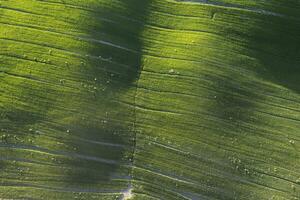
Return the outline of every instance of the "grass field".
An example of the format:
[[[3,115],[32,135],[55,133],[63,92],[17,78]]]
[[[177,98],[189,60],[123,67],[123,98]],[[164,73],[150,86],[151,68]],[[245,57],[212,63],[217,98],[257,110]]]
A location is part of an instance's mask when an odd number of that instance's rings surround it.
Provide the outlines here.
[[[0,199],[102,199],[139,199],[242,200],[300,200],[300,2],[296,0],[215,0],[193,2],[166,0],[0,0]]]

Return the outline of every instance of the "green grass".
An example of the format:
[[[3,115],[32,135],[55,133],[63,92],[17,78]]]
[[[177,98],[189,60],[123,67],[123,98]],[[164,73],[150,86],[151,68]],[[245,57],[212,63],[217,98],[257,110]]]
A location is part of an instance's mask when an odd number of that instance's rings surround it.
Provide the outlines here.
[[[300,3],[296,0],[259,1],[219,0],[209,1],[208,4],[167,0],[31,0],[2,0],[0,7],[0,199],[121,199],[128,188],[132,188],[133,199],[254,199],[298,200],[300,195],[300,85],[300,19]]]

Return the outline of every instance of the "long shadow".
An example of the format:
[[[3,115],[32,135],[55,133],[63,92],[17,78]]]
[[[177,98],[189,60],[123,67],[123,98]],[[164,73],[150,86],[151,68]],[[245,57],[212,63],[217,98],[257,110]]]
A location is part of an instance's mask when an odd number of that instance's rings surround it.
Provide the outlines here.
[[[268,134],[261,131],[255,131],[251,130],[253,125],[257,125],[258,128],[265,123],[255,116],[256,104],[264,101],[262,92],[265,86],[260,86],[256,80],[252,80],[248,77],[242,74],[242,70],[249,69],[248,60],[236,59],[224,60],[224,65],[231,61],[230,66],[235,69],[241,69],[241,73],[237,72],[227,72],[223,68],[225,77],[232,77],[232,80],[218,77],[213,75],[209,78],[215,83],[216,89],[223,92],[217,92],[211,105],[205,109],[220,119],[216,123],[215,127],[225,131],[213,133],[222,137],[222,141],[218,141],[220,146],[229,146],[237,153],[229,152],[225,154],[224,166],[228,166],[233,169],[229,172],[232,176],[238,180],[244,180],[252,182],[258,182],[262,180],[256,172],[259,165],[255,162],[250,161],[249,157],[237,151],[245,146],[250,148],[260,148],[258,143],[263,141],[269,142]],[[269,13],[261,13],[249,14],[254,22],[252,25],[253,29],[248,28],[246,24],[241,24],[231,27],[225,27],[222,33],[234,42],[238,41],[237,37],[246,42],[245,53],[252,58],[259,60],[261,66],[266,68],[257,70],[253,67],[252,75],[284,87],[291,90],[296,93],[300,93],[300,23],[299,18],[300,12],[296,12],[291,13],[292,9],[285,14],[290,17],[275,16]],[[231,196],[239,199],[251,194],[252,191],[245,191],[242,184],[234,180],[226,186],[232,192]],[[216,159],[222,159],[222,151],[215,153]],[[299,3],[294,2],[294,6],[290,1],[290,8],[299,7]],[[271,149],[270,145],[263,146],[268,150]],[[212,23],[219,23],[217,17]],[[225,196],[219,199],[225,199],[230,198]],[[257,149],[258,154],[264,153]],[[221,46],[217,42],[216,47]],[[278,14],[283,14],[279,10]]]
[[[287,94],[293,98],[297,98],[300,93],[300,22],[299,1],[285,1],[281,8],[274,3],[272,13],[257,14],[255,26],[248,32],[247,47],[250,51],[250,56],[258,60],[260,65],[261,69],[257,71],[259,77],[264,81],[269,82],[282,88],[282,89],[276,88],[275,92],[283,92],[279,95]],[[282,135],[286,134],[286,127],[290,127],[289,134],[292,137],[297,137],[298,131],[295,122],[284,120],[284,117],[280,119],[277,119],[275,125],[268,125],[271,131],[278,131],[279,133],[274,134],[273,138],[268,136],[266,133],[262,133],[264,138],[271,142],[266,147],[266,152],[272,151],[274,155],[266,155],[266,153],[262,156],[273,158],[268,163],[275,166],[288,166],[291,171],[297,169],[297,162],[298,156],[296,148],[285,145],[285,142],[279,139]],[[256,121],[252,124],[261,125],[264,127],[268,124],[268,120],[272,120],[272,116],[265,119],[267,120]],[[285,173],[281,172],[269,172],[275,176],[283,177]],[[288,192],[286,193],[292,196],[299,196],[297,189],[292,192]],[[284,147],[279,150],[277,146],[279,143]],[[287,116],[288,119],[289,114],[283,111],[282,115]],[[266,181],[262,179],[262,182],[267,182],[267,184],[273,184]],[[258,89],[257,94],[262,93]],[[279,186],[281,190],[285,186]],[[276,126],[277,122],[281,126]],[[275,139],[277,134],[278,140]],[[275,146],[271,146],[272,142]],[[291,108],[296,110],[296,107]],[[283,155],[290,155],[286,157]]]
[[[259,61],[260,70],[253,67],[254,73],[263,80],[276,84],[290,90],[295,94],[299,94],[300,90],[300,23],[299,19],[300,13],[291,8],[300,6],[295,0],[294,3],[289,5],[291,9],[287,12],[272,10],[273,13],[257,13],[252,15],[255,22],[247,32],[237,36],[246,40],[247,54],[251,57]],[[254,80],[252,84],[250,79],[246,82],[240,82],[236,79],[240,76],[233,74],[235,81],[217,80],[215,82],[221,82],[221,87],[227,92],[222,95],[219,95],[215,98],[217,103],[215,108],[217,116],[226,121],[225,126],[230,127],[231,131],[225,134],[225,140],[233,138],[232,146],[246,145],[253,149],[255,144],[247,142],[248,137],[250,142],[256,141],[259,143],[263,141],[271,141],[270,136],[262,131],[253,131],[247,129],[247,125],[255,125],[259,128],[264,127],[267,122],[259,120],[254,114],[256,107],[255,103],[264,102],[262,91],[266,89],[264,85],[260,86]],[[261,169],[257,163],[253,162],[251,163],[247,157],[238,157],[239,154],[232,154],[230,157],[230,164],[237,167],[236,172],[231,172],[244,180],[256,182],[266,182],[258,176]],[[282,153],[289,150],[285,149],[280,152],[276,151],[276,146],[279,142],[274,140],[274,155],[270,156],[274,158],[275,162],[270,164],[276,165],[276,162],[284,162],[288,165],[294,165],[289,159],[277,159]],[[233,189],[238,196],[244,197],[247,193],[246,191]],[[265,145],[262,149],[267,152],[273,148],[269,145]],[[268,157],[265,152],[256,151],[263,156]],[[243,66],[243,63],[236,63],[237,66]],[[273,172],[278,176],[283,176],[282,174]],[[237,35],[233,31],[232,35]],[[258,144],[256,148],[261,148]],[[288,152],[295,155],[290,151]]]
[[[89,186],[99,184],[110,185],[111,178],[129,177],[129,169],[131,164],[135,141],[134,122],[134,107],[125,106],[120,102],[123,98],[125,102],[134,105],[135,82],[139,77],[141,62],[141,53],[143,46],[140,36],[143,30],[144,25],[150,0],[128,0],[119,2],[117,6],[110,6],[104,1],[95,2],[83,13],[89,21],[78,26],[87,34],[79,39],[85,42],[86,55],[81,59],[80,70],[74,73],[80,74],[78,78],[79,91],[73,93],[55,93],[45,84],[42,93],[31,89],[29,79],[24,81],[17,89],[21,91],[21,96],[25,97],[24,102],[29,105],[36,105],[41,110],[19,110],[15,107],[7,105],[5,114],[1,119],[1,129],[9,129],[13,123],[17,130],[9,130],[15,133],[19,132],[24,135],[24,139],[15,142],[23,146],[25,139],[31,138],[36,132],[35,126],[45,134],[39,139],[35,134],[36,140],[43,146],[45,138],[58,140],[70,150],[63,152],[56,152],[69,157],[63,159],[54,156],[52,161],[47,157],[47,162],[53,162],[65,168],[64,181],[67,187],[75,186],[80,189]],[[48,104],[49,99],[40,100],[47,96],[47,92],[56,95],[57,99]],[[1,140],[6,143],[11,141],[5,138]],[[65,106],[64,110],[58,110],[61,105]],[[68,7],[68,2],[64,1],[65,6]],[[55,152],[55,144],[51,150]],[[78,113],[70,112],[74,109]],[[67,74],[61,74],[63,78]],[[47,148],[52,146],[46,144]],[[71,66],[67,66],[72,70]]]
[[[75,153],[102,158],[111,163],[89,161],[73,160],[67,164],[71,166],[81,166],[83,170],[77,170],[70,172],[66,178],[74,182],[85,182],[89,184],[109,182],[113,177],[123,176],[128,177],[133,154],[135,141],[134,123],[135,119],[134,112],[134,107],[125,106],[119,102],[123,101],[130,104],[134,104],[135,83],[139,77],[141,62],[141,53],[143,46],[140,36],[143,30],[148,6],[150,1],[129,0],[122,3],[121,7],[115,7],[107,8],[101,3],[91,6],[95,8],[88,17],[92,23],[84,27],[89,34],[83,39],[88,41],[90,46],[85,59],[82,63],[82,78],[87,82],[82,85],[90,92],[88,98],[90,103],[95,104],[86,106],[85,98],[80,100],[82,104],[80,107],[81,111],[87,115],[87,119],[76,120],[69,124],[73,136],[91,141],[99,141],[105,143],[104,146],[97,144],[93,144],[76,139],[71,141],[76,148]],[[88,118],[94,115],[99,121],[99,123],[88,123]],[[125,97],[121,95],[128,93]]]
[[[258,60],[263,68],[256,71],[257,75],[262,79],[288,89],[295,93],[299,94],[300,90],[300,29],[299,12],[283,14],[287,16],[276,16],[269,14],[256,14],[255,17],[256,22],[253,30],[249,30],[248,35],[243,35],[247,42],[247,46],[250,56]],[[233,87],[230,86],[228,91],[232,93],[236,93],[244,97],[238,98],[232,95],[224,95],[220,97],[220,102],[216,108],[219,112],[219,116],[233,125],[233,132],[238,133],[235,135],[226,135],[226,137],[238,139],[233,145],[243,144],[254,148],[253,144],[248,143],[245,139],[249,138],[249,141],[255,141],[259,142],[266,141],[270,141],[270,137],[263,132],[259,131],[254,134],[250,134],[249,130],[245,129],[241,123],[252,124],[264,127],[266,121],[260,121],[253,114],[256,109],[256,105],[250,102],[264,102],[261,92],[264,86],[247,87],[248,86],[241,82],[239,87],[238,83]],[[266,182],[257,175],[256,171],[260,172],[259,164],[252,163],[246,158],[240,158],[233,154],[230,159],[233,165],[238,167],[237,172],[232,172],[243,179],[255,182]],[[278,162],[285,162],[288,166],[293,164],[290,160],[284,159],[279,159],[275,156],[280,156],[286,149],[275,153],[277,147],[274,147],[274,155],[271,156]],[[234,189],[241,197],[245,196],[246,192]],[[262,148],[266,148],[265,152],[269,152],[272,148],[269,144]],[[273,172],[278,176],[283,176],[282,174]],[[241,86],[245,86],[242,90],[238,91]],[[262,152],[262,156],[269,157]],[[278,15],[283,13],[278,10]],[[228,82],[223,85],[228,87]],[[245,166],[238,163],[241,161]],[[256,148],[261,148],[258,144]],[[277,145],[278,141],[273,142]],[[238,106],[241,110],[237,110]],[[274,161],[273,165],[277,165]]]
[[[259,8],[246,7],[246,9],[262,13],[257,17],[258,21],[255,28],[248,33],[248,46],[253,52],[253,57],[258,58],[266,68],[259,72],[263,77],[269,79],[269,80],[285,87],[299,93],[300,89],[300,81],[299,77],[300,73],[300,66],[299,68],[300,60],[300,34],[299,9],[300,5],[298,1],[286,1],[283,3],[279,1],[259,3]],[[223,0],[214,0],[210,1],[204,0],[182,0],[185,1],[196,2],[213,4],[239,8],[244,8],[240,1],[234,4],[225,3]],[[265,9],[264,12],[261,8]]]
[[[289,9],[284,12],[278,9],[273,11],[278,14],[278,16],[268,15],[261,15],[256,28],[252,32],[249,39],[249,47],[254,51],[254,57],[258,58],[265,67],[265,72],[261,72],[264,77],[275,83],[285,87],[298,93],[300,92],[300,27],[300,23],[299,19],[300,15],[299,10],[293,9],[299,7],[299,3],[295,2],[289,2]]]

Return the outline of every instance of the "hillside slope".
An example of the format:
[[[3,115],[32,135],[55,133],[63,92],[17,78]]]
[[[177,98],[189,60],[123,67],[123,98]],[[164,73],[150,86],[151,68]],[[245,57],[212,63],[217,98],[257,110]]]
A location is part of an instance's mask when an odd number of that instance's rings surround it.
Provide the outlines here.
[[[297,0],[248,1],[244,0],[218,0],[191,2],[166,0],[0,0],[0,199],[193,199],[263,199],[299,199],[300,193],[300,4]]]

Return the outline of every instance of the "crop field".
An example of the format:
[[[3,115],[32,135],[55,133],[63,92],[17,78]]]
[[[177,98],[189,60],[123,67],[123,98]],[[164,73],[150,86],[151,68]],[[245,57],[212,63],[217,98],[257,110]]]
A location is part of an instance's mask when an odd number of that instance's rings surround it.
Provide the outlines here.
[[[300,0],[81,0],[0,0],[0,199],[29,200],[114,200],[300,200]]]

